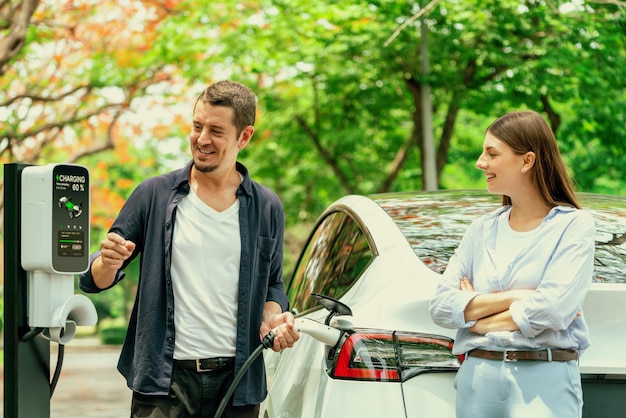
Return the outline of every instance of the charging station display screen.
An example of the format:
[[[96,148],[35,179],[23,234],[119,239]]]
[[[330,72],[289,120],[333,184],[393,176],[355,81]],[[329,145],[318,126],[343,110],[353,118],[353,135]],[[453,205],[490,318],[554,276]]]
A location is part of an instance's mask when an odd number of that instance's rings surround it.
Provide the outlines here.
[[[88,265],[89,249],[89,204],[90,200],[89,193],[89,173],[85,167],[70,165],[56,165],[53,171],[53,227],[57,229],[57,233],[53,235],[53,247],[52,262],[54,270],[69,272],[74,271],[79,272],[85,270]]]
[[[85,248],[85,235],[83,231],[64,231],[62,230],[58,232],[58,255],[61,257],[83,257]]]

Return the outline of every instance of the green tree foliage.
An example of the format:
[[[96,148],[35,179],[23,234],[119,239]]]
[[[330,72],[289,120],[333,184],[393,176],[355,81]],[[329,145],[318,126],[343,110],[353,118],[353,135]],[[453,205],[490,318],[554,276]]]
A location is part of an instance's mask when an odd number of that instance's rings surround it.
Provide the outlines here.
[[[103,0],[82,0],[42,1],[25,0],[0,3],[3,19],[0,24],[5,30],[0,41],[0,63],[2,67],[0,82],[0,163],[15,162],[41,164],[48,162],[77,162],[90,167],[92,176],[92,246],[96,248],[132,187],[136,178],[155,174],[156,156],[145,156],[148,152],[132,140],[143,138],[132,119],[138,101],[149,104],[167,102],[169,95],[163,94],[151,101],[153,90],[164,84],[171,85],[176,74],[168,68],[166,59],[179,60],[171,56],[163,56],[151,48],[156,27],[172,13],[170,2],[161,2],[157,7],[150,1],[119,2]],[[117,290],[126,293],[132,292],[134,274]],[[158,129],[158,122],[152,121],[143,128],[151,134]],[[175,123],[170,130],[175,133]],[[123,312],[123,305],[117,310]]]
[[[276,189],[285,204],[289,229],[294,236],[301,222],[312,222],[328,203],[344,194],[421,189],[422,96],[426,83],[431,86],[440,188],[485,187],[475,164],[487,123],[509,110],[531,108],[540,111],[551,123],[581,191],[626,194],[623,170],[626,165],[626,5],[623,1],[543,0],[370,0],[228,0],[207,2],[196,0],[40,0],[21,43],[18,36],[10,55],[4,55],[0,86],[0,162],[44,163],[51,161],[77,162],[91,167],[94,189],[93,248],[97,247],[125,198],[140,179],[180,166],[185,159],[192,104],[204,85],[226,77],[246,83],[258,93],[259,111],[255,137],[241,158],[258,180]],[[2,40],[8,40],[20,5],[26,12],[38,4],[37,0],[2,2]],[[431,72],[423,76],[420,46],[427,39]]]
[[[228,67],[228,74],[257,87],[263,108],[255,144],[248,153],[255,172],[268,179],[288,203],[289,219],[307,219],[341,194],[420,189],[420,154],[422,115],[420,105],[424,82],[432,86],[438,166],[441,187],[453,188],[479,185],[479,173],[472,168],[487,124],[496,117],[513,109],[530,108],[543,112],[556,132],[569,165],[577,168],[575,175],[581,190],[623,194],[623,182],[617,174],[624,168],[624,98],[626,74],[623,5],[616,3],[533,1],[441,1],[427,14],[424,21],[411,19],[420,11],[419,2],[381,1],[312,2],[292,0],[241,5],[239,22],[218,33],[220,46],[212,57]],[[427,25],[431,67],[427,80],[421,75],[420,24]],[[209,69],[212,60],[189,64]],[[391,39],[401,24],[406,26]]]

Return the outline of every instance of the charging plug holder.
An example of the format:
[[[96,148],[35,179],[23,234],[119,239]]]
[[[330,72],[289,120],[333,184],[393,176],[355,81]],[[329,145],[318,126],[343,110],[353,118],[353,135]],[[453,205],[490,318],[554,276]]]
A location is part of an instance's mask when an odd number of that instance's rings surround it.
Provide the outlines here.
[[[94,326],[97,321],[97,313],[93,304],[86,296],[79,294],[74,295],[74,275],[62,274],[35,271],[28,273],[28,322],[31,327],[47,328],[50,340],[63,344],[68,343],[75,335],[77,326]]]
[[[22,169],[21,186],[21,259],[22,268],[27,271],[28,283],[28,326],[48,328],[51,339],[64,344],[73,338],[77,326],[95,325],[97,318],[95,308],[89,299],[83,295],[74,295],[74,275],[86,271],[89,267],[90,198],[89,193],[89,172],[85,167],[71,164],[50,164],[43,166],[29,166]]]

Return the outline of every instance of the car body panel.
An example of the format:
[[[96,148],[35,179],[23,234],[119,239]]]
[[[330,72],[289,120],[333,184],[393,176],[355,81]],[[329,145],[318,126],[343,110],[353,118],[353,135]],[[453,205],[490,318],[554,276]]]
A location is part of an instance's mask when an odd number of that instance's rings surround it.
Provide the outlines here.
[[[406,412],[406,417],[455,417],[455,399],[456,393],[453,388],[455,373],[448,372],[446,373],[434,373],[415,377],[403,384],[404,399]]]
[[[626,336],[626,284],[600,283],[593,283],[586,297],[583,307],[583,312],[590,330],[591,345],[583,354],[580,359],[580,369],[582,374],[615,375],[621,375],[626,378]]]
[[[352,316],[340,317],[342,322],[360,328],[426,333],[455,338],[456,330],[441,328],[432,322],[428,308],[440,275],[470,222],[483,214],[501,206],[500,198],[481,191],[399,193],[370,196],[346,196],[333,203],[320,217],[316,229],[326,217],[339,212],[353,220],[367,237],[374,255],[360,275],[335,296],[352,310]],[[296,417],[371,416],[404,417],[432,416],[453,417],[456,392],[453,385],[455,373],[425,373],[401,382],[362,381],[334,379],[328,373],[327,349],[323,344],[304,333],[295,346],[280,353],[264,352],[270,393],[261,408],[261,417]],[[597,229],[596,273],[582,312],[591,329],[592,345],[580,359],[581,373],[589,376],[626,378],[626,361],[622,358],[626,349],[626,294],[626,278],[623,273],[626,260],[626,198],[581,195],[584,209],[588,204],[593,210]],[[319,305],[312,304],[297,315],[323,322],[328,312]],[[315,291],[302,287],[297,292]],[[294,292],[293,279],[288,290]]]
[[[268,417],[318,417],[339,416],[344,413],[350,416],[377,416],[400,417],[406,416],[402,392],[428,400],[428,405],[453,412],[454,390],[450,383],[454,374],[448,373],[447,384],[432,385],[427,383],[426,375],[416,377],[402,384],[395,382],[368,382],[333,380],[325,373],[319,373],[320,364],[315,360],[324,358],[323,345],[304,333],[293,349],[285,350],[281,353],[265,353],[268,376],[272,375],[269,395],[263,406]],[[402,331],[416,331],[455,335],[452,331],[441,328],[431,321],[428,309],[429,300],[436,287],[437,273],[420,264],[417,257],[393,222],[377,204],[362,196],[347,196],[336,203],[335,208],[350,209],[360,223],[367,226],[370,236],[375,237],[374,243],[378,256],[371,262],[366,272],[345,294],[341,300],[351,308],[353,316],[345,318],[355,327],[390,329]],[[302,315],[322,322],[327,312],[319,309]],[[377,300],[394,300],[394,304],[381,305]],[[444,379],[443,374],[436,377],[438,383]],[[289,364],[289,373],[281,364]],[[429,324],[417,328],[416,324]],[[416,265],[421,267],[416,275]],[[384,276],[384,282],[377,279]],[[282,405],[279,412],[276,405]]]
[[[357,382],[331,379],[319,362],[324,360],[325,355],[323,345],[304,333],[298,343],[302,343],[302,350],[285,350],[280,353],[268,352],[265,358],[269,376],[271,370],[278,370],[272,377],[272,381],[267,383],[273,388],[262,405],[261,416],[287,418],[305,418],[343,416],[376,416],[405,417],[402,396],[402,386],[397,383],[388,383],[372,385],[371,382]],[[290,365],[287,367],[280,367],[281,363]],[[379,400],[386,399],[385,403]]]
[[[580,358],[581,374],[603,374],[626,375],[626,359],[616,353],[626,352],[626,332],[616,333],[616,329],[626,329],[626,274],[624,264],[626,257],[626,200],[622,197],[579,194],[583,209],[592,211],[596,224],[596,261],[593,281],[582,310],[590,329],[591,345]],[[431,269],[442,272],[446,263],[432,254],[444,254],[449,257],[452,253],[469,222],[476,217],[493,210],[499,206],[500,197],[477,191],[470,191],[457,200],[470,210],[461,212],[452,197],[458,193],[442,191],[431,193],[406,193],[374,196],[377,202],[385,208],[386,212],[402,219],[396,223],[406,222],[414,224],[403,229],[407,238],[422,261],[433,261],[427,264]],[[446,217],[446,240],[441,240],[439,236],[423,235],[424,225],[441,222],[442,217]],[[419,243],[405,231],[418,230]],[[419,208],[419,219],[411,215],[411,209]]]

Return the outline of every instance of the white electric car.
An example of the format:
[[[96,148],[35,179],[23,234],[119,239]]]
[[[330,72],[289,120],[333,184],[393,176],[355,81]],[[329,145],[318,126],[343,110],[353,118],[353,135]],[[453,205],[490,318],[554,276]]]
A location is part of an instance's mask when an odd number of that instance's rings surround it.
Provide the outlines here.
[[[323,325],[318,332],[303,332],[294,347],[277,354],[267,349],[264,353],[270,393],[260,409],[262,418],[365,417],[454,417],[455,393],[453,379],[462,359],[450,354],[455,331],[438,327],[430,318],[428,306],[442,272],[470,222],[501,205],[500,197],[477,191],[442,191],[364,196],[349,195],[335,202],[320,217],[300,256],[287,289],[292,308],[301,324],[313,320]],[[626,408],[626,401],[622,395],[626,389],[626,230],[626,198],[580,194],[582,205],[594,215],[597,227],[595,274],[583,311],[591,330],[592,346],[583,355],[580,361],[585,397],[584,416],[618,417]],[[324,326],[341,331],[324,335]]]

